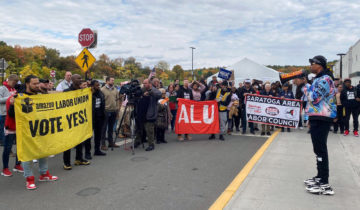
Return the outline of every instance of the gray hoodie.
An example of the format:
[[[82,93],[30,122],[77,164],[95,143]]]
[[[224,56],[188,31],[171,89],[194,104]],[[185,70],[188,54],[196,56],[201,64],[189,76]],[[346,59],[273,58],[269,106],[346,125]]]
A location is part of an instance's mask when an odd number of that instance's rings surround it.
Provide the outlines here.
[[[1,86],[0,89],[0,114],[1,116],[5,116],[6,114],[6,103],[7,99],[11,96],[11,94],[6,86]]]

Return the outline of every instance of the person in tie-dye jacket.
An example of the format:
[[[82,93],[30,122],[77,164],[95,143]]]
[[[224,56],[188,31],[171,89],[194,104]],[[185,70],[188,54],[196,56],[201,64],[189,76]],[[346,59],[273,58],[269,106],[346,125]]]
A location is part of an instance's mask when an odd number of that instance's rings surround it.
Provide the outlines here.
[[[311,67],[311,72],[317,75],[316,76],[311,86],[304,91],[305,94],[308,100],[306,111],[309,117],[311,139],[313,144],[313,149],[316,156],[318,174],[314,177],[304,181],[307,186],[307,190],[311,193],[333,195],[334,191],[329,184],[329,167],[327,145],[327,139],[331,124],[336,116],[336,106],[334,98],[335,96],[335,88],[333,80],[334,78],[331,72],[327,68],[327,62],[325,57],[321,56],[316,56],[309,60]]]

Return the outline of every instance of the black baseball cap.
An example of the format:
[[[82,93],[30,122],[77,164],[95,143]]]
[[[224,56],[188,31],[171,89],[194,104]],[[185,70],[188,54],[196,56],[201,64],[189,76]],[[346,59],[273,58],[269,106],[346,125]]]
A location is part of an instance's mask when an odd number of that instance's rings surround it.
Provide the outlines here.
[[[346,82],[350,82],[351,84],[351,79],[350,78],[346,78],[345,80],[344,78],[344,84]]]
[[[324,56],[320,55],[318,55],[314,57],[309,59],[310,64],[315,63],[322,66],[325,69],[323,70],[327,69],[327,60]]]
[[[39,82],[42,83],[49,83],[49,80],[47,79],[40,79]]]

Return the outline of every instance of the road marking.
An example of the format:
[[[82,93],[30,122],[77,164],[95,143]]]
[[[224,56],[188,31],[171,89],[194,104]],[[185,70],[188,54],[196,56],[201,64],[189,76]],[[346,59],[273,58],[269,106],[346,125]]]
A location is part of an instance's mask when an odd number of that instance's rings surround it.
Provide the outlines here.
[[[275,138],[278,134],[279,134],[280,130],[279,128],[278,130],[274,132],[258,150],[248,162],[242,169],[239,173],[228,186],[225,190],[212,205],[209,209],[210,210],[216,210],[223,209],[227,204],[239,188],[242,183],[251,171],[257,162],[262,156],[266,150]]]

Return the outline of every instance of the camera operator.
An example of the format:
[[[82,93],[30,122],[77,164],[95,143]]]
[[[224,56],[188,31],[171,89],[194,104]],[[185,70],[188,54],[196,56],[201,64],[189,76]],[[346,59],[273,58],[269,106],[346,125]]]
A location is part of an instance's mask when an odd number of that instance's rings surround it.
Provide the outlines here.
[[[155,136],[154,134],[155,122],[157,118],[157,104],[162,95],[160,91],[154,87],[152,83],[151,84],[148,78],[143,81],[143,94],[140,98],[137,103],[137,108],[136,123],[137,127],[136,132],[136,137],[134,145],[135,149],[139,146],[144,135],[144,130],[146,131],[148,146],[145,150],[148,151],[154,150],[155,146],[154,145],[154,140]]]

